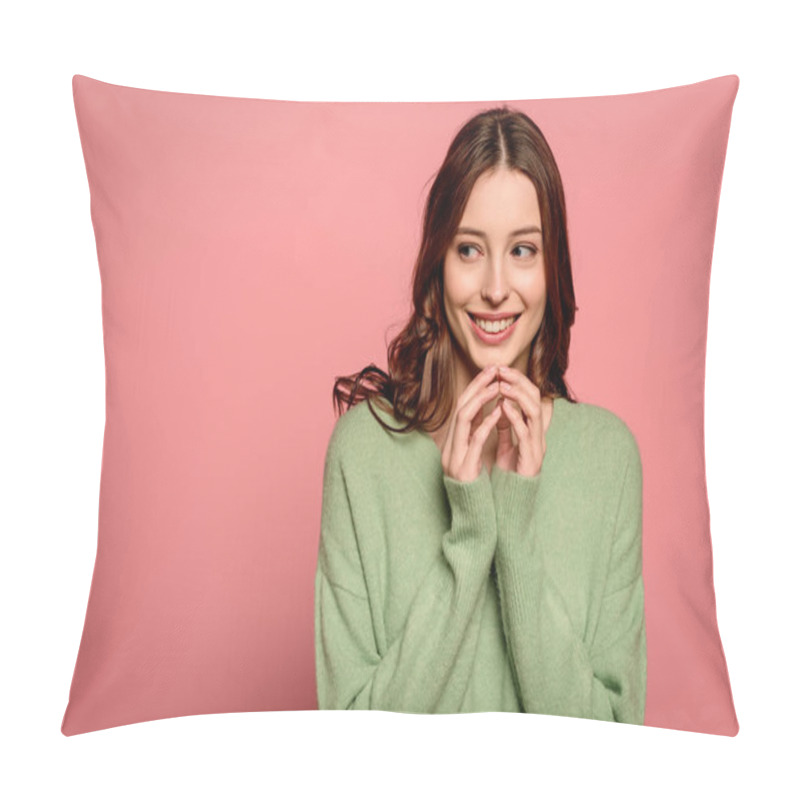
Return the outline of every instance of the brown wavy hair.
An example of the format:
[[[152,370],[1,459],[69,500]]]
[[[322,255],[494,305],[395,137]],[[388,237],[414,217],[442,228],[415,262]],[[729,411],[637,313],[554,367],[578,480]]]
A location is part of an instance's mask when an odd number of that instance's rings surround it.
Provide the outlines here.
[[[505,105],[479,113],[467,121],[455,136],[432,185],[425,206],[422,240],[413,272],[413,311],[405,327],[388,345],[388,374],[372,363],[353,375],[337,377],[333,390],[333,403],[339,415],[365,398],[374,417],[387,431],[406,432],[421,428],[428,432],[438,430],[448,419],[455,402],[455,352],[443,304],[443,267],[445,254],[454,237],[475,182],[483,173],[503,167],[523,172],[535,185],[541,214],[547,300],[543,320],[531,344],[526,375],[539,387],[542,397],[561,397],[576,402],[563,377],[568,365],[570,334],[576,309],[568,240],[563,186],[553,153],[539,127],[526,115]],[[399,429],[391,428],[378,417],[372,405],[373,401],[405,426]]]

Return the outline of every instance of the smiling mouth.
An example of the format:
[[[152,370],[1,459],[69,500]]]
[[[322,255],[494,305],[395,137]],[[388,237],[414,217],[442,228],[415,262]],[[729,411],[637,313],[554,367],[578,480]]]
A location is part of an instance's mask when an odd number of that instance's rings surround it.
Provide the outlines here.
[[[521,315],[521,314],[506,317],[501,320],[489,321],[478,317],[468,312],[466,313],[472,321],[474,325],[484,332],[490,334],[495,334],[504,332],[514,325]]]

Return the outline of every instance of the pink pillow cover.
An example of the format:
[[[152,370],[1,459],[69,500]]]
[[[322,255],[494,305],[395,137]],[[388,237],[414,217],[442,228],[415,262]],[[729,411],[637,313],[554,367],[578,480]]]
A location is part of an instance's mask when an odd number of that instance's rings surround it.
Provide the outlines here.
[[[501,102],[353,103],[294,102],[181,94],[116,86],[77,75],[73,79],[75,108],[87,172],[102,287],[106,398],[97,555],[86,617],[62,731],[66,735],[187,714],[316,708],[313,595],[325,450],[335,419],[330,402],[333,379],[372,362],[386,368],[386,344],[408,314],[410,281],[426,191],[454,133],[472,114]],[[718,202],[737,77],[731,75],[686,86],[620,96],[507,101],[539,124],[554,152],[564,181],[577,302],[567,379],[580,400],[605,406],[623,418],[638,440],[643,464],[643,565],[648,653],[647,725],[735,736],[738,728],[716,617],[704,454],[704,380],[709,280]]]

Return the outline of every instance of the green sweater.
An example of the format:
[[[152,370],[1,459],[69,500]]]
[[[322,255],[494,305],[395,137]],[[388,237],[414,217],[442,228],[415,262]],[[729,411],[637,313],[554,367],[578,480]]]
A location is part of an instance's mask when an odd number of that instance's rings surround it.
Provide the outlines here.
[[[602,407],[557,398],[546,437],[547,449],[539,476],[526,477],[494,467],[469,483],[443,475],[440,450],[426,432],[389,433],[380,426],[363,401],[338,418],[328,446],[324,469],[321,531],[315,585],[316,672],[319,709],[377,709],[423,713],[519,711],[643,724],[646,687],[646,642],[641,562],[642,476],[639,448],[632,433],[621,419]],[[399,423],[376,407],[377,413],[395,428]]]

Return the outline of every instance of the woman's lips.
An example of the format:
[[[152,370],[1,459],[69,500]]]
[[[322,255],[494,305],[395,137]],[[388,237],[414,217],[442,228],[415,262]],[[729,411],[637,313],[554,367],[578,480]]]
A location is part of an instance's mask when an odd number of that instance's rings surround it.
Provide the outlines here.
[[[497,333],[490,333],[480,328],[468,313],[470,324],[478,339],[484,343],[492,345],[499,344],[509,337],[513,331],[520,317],[518,316],[512,324]]]

